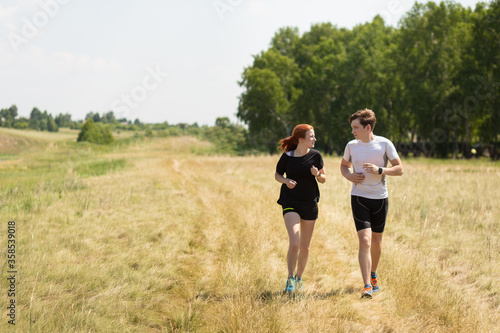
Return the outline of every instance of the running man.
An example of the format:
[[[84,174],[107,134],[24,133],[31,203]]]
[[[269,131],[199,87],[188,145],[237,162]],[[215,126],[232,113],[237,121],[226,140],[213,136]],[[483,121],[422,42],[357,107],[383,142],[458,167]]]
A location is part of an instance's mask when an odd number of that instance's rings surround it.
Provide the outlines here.
[[[386,176],[400,176],[404,173],[402,163],[392,142],[384,137],[374,135],[373,131],[376,121],[375,113],[371,110],[365,109],[352,114],[349,120],[355,139],[347,143],[340,168],[342,175],[353,183],[351,194],[351,207],[359,241],[359,247],[358,258],[364,283],[364,287],[361,298],[372,298],[372,293],[380,290],[378,282],[377,269],[381,255],[381,245],[388,209],[388,193],[386,181]],[[388,167],[388,160],[392,167]]]

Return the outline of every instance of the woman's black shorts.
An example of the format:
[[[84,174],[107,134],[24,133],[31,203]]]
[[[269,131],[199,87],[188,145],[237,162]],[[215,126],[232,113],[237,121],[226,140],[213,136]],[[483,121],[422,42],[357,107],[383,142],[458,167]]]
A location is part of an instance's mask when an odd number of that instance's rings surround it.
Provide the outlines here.
[[[316,200],[311,201],[303,202],[291,202],[282,204],[283,212],[283,216],[287,213],[292,212],[298,213],[302,220],[317,220],[318,216],[318,205]]]
[[[363,229],[371,228],[373,232],[382,233],[384,229],[389,206],[388,198],[382,199],[371,199],[358,196],[351,196],[351,206],[357,232]]]

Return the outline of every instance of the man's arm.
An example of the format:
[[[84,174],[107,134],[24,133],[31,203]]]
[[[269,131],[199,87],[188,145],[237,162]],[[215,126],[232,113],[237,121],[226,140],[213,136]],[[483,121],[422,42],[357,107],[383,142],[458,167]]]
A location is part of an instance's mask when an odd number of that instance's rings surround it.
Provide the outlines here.
[[[341,162],[340,169],[340,170],[343,176],[348,180],[352,182],[357,184],[362,183],[365,177],[362,173],[355,173],[351,172],[350,167],[351,169],[352,163],[348,161],[346,161],[343,157]]]
[[[402,163],[399,157],[392,160],[390,160],[391,166],[392,167],[382,167],[382,175],[393,176],[399,176],[403,175],[403,168]],[[369,173],[375,174],[379,174],[379,170],[380,166],[377,166],[371,163],[364,163],[363,166],[364,170]]]

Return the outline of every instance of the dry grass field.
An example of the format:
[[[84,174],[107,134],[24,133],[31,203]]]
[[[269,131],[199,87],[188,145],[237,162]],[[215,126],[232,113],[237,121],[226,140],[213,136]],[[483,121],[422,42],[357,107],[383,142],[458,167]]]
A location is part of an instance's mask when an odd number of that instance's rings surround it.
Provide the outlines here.
[[[285,296],[287,236],[277,199],[280,185],[273,178],[277,156],[234,157],[201,155],[207,145],[189,137],[154,139],[108,148],[99,148],[73,143],[76,133],[63,133],[49,140],[33,137],[17,139],[26,142],[0,163],[1,189],[0,241],[2,272],[0,287],[0,303],[3,309],[0,324],[1,332],[358,332],[500,332],[500,165],[485,161],[451,161],[403,160],[405,175],[389,179],[390,207],[379,274],[381,290],[372,300],[359,300],[362,283],[357,261],[357,240],[349,206],[350,185],[339,173],[339,157],[326,157],[327,184],[321,185],[320,216],[313,236],[309,262],[304,275],[304,292]],[[16,326],[8,325],[8,293],[7,240],[9,219],[16,221]],[[14,138],[13,133],[0,132],[3,136]]]

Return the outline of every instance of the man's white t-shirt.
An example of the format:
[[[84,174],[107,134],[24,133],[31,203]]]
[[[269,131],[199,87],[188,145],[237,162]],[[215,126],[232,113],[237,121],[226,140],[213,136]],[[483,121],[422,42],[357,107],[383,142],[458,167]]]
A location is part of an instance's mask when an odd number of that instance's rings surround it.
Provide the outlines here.
[[[352,162],[354,172],[361,172],[366,177],[361,184],[353,184],[351,195],[359,196],[371,199],[383,199],[388,197],[388,192],[386,182],[386,176],[377,174],[366,173],[363,168],[363,163],[372,163],[380,167],[387,167],[388,161],[399,157],[393,143],[385,137],[375,136],[372,141],[365,143],[360,140],[355,139],[347,143],[343,156],[344,160]]]

